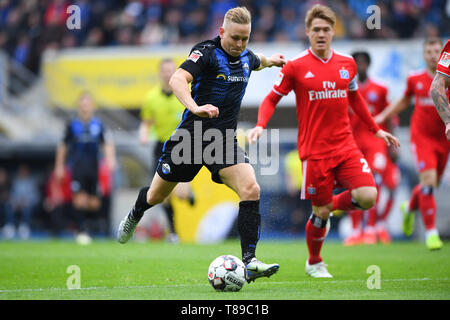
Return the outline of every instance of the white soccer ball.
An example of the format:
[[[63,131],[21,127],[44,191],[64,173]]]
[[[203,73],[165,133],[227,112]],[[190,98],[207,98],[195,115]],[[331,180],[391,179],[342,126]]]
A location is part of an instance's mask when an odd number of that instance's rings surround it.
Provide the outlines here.
[[[208,278],[209,282],[216,291],[238,291],[244,286],[245,282],[245,266],[243,262],[238,258],[234,256],[230,255],[223,255],[213,260],[209,267],[208,272]]]

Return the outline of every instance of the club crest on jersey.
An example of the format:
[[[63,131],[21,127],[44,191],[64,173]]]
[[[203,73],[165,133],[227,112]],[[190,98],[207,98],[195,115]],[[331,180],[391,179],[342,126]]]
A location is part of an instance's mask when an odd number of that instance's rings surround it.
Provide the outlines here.
[[[448,53],[444,51],[442,55],[440,60],[439,60],[438,64],[443,66],[447,68],[450,66],[450,53]]]
[[[349,74],[348,70],[342,69],[338,71],[340,72],[340,78],[343,79],[349,79]]]
[[[315,195],[316,193],[316,188],[314,187],[308,187],[307,189],[307,193],[311,195]]]
[[[190,60],[194,62],[197,62],[199,58],[203,56],[203,54],[198,50],[194,50],[187,59],[188,60]]]
[[[249,70],[249,66],[248,63],[244,63],[243,68],[247,70]]]
[[[163,163],[162,166],[162,172],[165,174],[169,174],[171,171],[170,165],[166,163]]]

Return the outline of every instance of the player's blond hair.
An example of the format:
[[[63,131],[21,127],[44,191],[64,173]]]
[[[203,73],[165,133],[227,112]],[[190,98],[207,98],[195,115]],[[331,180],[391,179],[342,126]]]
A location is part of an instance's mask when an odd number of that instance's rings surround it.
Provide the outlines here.
[[[316,4],[308,10],[305,20],[305,24],[307,28],[310,28],[312,23],[313,19],[318,18],[325,20],[331,24],[334,29],[336,22],[336,16],[333,10],[327,6],[318,4]]]
[[[251,22],[251,15],[248,9],[244,7],[234,7],[236,8],[229,9],[226,13],[224,17],[223,27],[224,26],[226,25],[226,23],[231,22],[239,24],[250,24]]]

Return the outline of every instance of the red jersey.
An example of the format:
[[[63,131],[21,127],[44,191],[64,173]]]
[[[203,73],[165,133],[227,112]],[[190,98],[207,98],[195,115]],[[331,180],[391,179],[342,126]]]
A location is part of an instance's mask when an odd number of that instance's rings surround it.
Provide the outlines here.
[[[427,70],[422,70],[424,71],[412,72],[407,79],[407,86],[404,95],[415,98],[415,105],[410,124],[411,134],[412,138],[419,136],[438,140],[447,141],[445,134],[445,125],[441,119],[435,107],[430,94],[430,88],[434,76],[430,74]]]
[[[450,78],[450,40],[448,40],[444,48],[441,53],[437,64],[436,71],[445,75]],[[450,101],[450,92],[449,88],[445,88],[447,89],[447,94]]]
[[[356,73],[356,63],[352,57],[332,51],[328,60],[321,59],[308,49],[289,62],[283,67],[273,88],[274,92],[281,96],[287,95],[293,89],[295,93],[298,123],[298,149],[301,160],[310,159],[321,159],[331,157],[357,147],[356,143],[353,137],[348,114],[348,103],[349,90],[357,90]]]
[[[359,91],[363,97],[367,104],[370,113],[373,117],[378,114],[384,110],[388,105],[387,97],[388,93],[388,90],[386,86],[368,77],[364,83],[358,82]],[[360,145],[360,141],[362,142],[366,140],[374,139],[378,139],[368,128],[366,124],[350,109],[349,110],[351,124],[355,139],[357,140],[358,145]],[[388,131],[386,123],[380,125],[381,129]]]

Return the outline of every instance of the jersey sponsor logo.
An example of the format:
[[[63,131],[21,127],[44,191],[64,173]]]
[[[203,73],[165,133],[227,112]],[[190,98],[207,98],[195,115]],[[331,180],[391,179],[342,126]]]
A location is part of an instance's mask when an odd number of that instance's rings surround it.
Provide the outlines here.
[[[188,60],[190,60],[196,63],[201,56],[202,58],[203,54],[198,50],[194,50],[187,59]]]
[[[345,90],[339,89],[335,90],[336,84],[336,82],[324,81],[323,82],[323,86],[324,90],[320,91],[316,91],[312,90],[308,91],[309,99],[310,101],[319,100],[330,99],[334,99],[347,98],[347,91]]]
[[[438,64],[443,66],[447,68],[450,66],[450,53],[448,53],[444,51],[442,55],[440,60],[439,60]]]
[[[218,74],[216,77],[217,79],[222,78],[224,80],[226,80],[226,76],[223,74]]]
[[[275,83],[276,86],[280,86],[282,81],[284,77],[284,74],[281,72],[279,72],[276,80]]]
[[[306,79],[309,78],[314,78],[314,73],[313,75],[311,71],[308,71],[304,78]]]
[[[345,90],[337,89],[339,90],[334,90],[314,91],[315,90],[308,91],[310,101],[319,100],[330,99],[347,98],[347,93]]]
[[[341,79],[349,79],[349,74],[348,70],[342,69],[340,71],[339,69]]]
[[[432,98],[429,96],[425,97],[419,97],[419,100],[420,106],[425,107],[435,107]]]
[[[237,76],[233,76],[229,75],[227,79],[227,81],[232,82],[248,82],[249,77]]]

